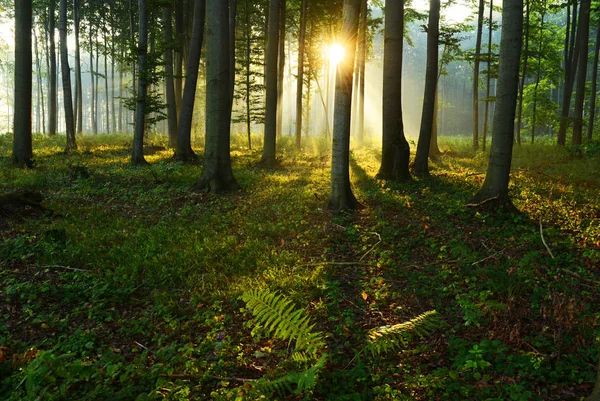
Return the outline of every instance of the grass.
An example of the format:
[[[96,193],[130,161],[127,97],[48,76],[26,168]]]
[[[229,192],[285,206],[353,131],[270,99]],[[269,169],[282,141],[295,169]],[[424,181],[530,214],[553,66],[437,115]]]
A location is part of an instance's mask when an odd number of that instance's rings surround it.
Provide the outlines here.
[[[444,156],[432,165],[433,178],[402,185],[375,180],[380,155],[373,145],[353,149],[351,172],[355,192],[365,208],[358,213],[333,216],[325,207],[329,189],[329,157],[327,141],[315,139],[307,146],[308,152],[296,152],[290,139],[282,142],[283,165],[271,172],[255,168],[261,150],[248,151],[244,136],[233,140],[234,173],[244,190],[223,196],[190,191],[202,168],[175,163],[162,137],[152,138],[147,157],[152,166],[141,168],[129,166],[129,137],[113,135],[83,137],[78,153],[63,155],[61,138],[34,138],[36,169],[20,171],[9,164],[11,140],[0,136],[0,193],[16,189],[41,190],[51,214],[28,208],[0,210],[0,398],[8,400],[197,399],[263,399],[492,400],[579,400],[591,392],[597,359],[598,303],[600,252],[600,157],[544,144],[515,147],[511,193],[521,215],[497,215],[465,207],[483,181],[487,155],[472,150],[466,139],[441,140]],[[306,311],[325,338],[328,359],[314,389],[302,395],[263,392],[252,385],[254,379],[280,376],[291,349],[252,322],[239,296],[255,288],[280,292]],[[370,329],[403,322],[430,310],[437,310],[442,322],[427,338],[417,337],[399,351],[381,357],[359,354]],[[540,237],[540,224],[553,257],[549,254]]]

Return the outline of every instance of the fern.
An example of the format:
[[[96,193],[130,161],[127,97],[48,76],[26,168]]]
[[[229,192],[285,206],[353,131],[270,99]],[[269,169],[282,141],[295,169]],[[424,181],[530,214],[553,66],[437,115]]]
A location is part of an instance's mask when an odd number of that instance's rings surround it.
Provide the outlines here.
[[[280,294],[270,292],[266,290],[253,290],[243,294],[241,298],[255,317],[256,321],[263,326],[268,333],[279,339],[291,342],[295,340],[294,352],[304,352],[309,356],[314,358],[325,346],[322,333],[320,332],[313,332],[314,325],[311,325],[309,318],[305,313],[304,309],[297,309],[290,300],[286,299]]]
[[[431,331],[438,327],[440,323],[439,314],[434,310],[424,313],[406,322],[394,325],[384,326],[372,329],[368,332],[368,343],[367,348],[374,354],[380,354],[388,352],[392,350],[407,346],[410,335],[414,334],[421,337],[426,336]]]
[[[301,394],[315,387],[317,383],[318,372],[324,367],[327,355],[323,355],[313,366],[301,372],[291,372],[279,378],[273,380],[261,379],[258,383],[258,388],[263,392],[275,392],[282,394],[287,392],[290,393]]]

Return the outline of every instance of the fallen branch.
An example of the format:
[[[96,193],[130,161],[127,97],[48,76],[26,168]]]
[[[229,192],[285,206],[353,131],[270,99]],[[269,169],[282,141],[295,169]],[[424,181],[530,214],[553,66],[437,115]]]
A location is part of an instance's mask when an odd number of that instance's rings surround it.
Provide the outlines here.
[[[548,252],[553,259],[555,258],[551,250],[546,242],[543,234],[543,230],[541,218],[540,218],[539,222],[540,234],[541,239]]]
[[[373,234],[377,236],[379,240],[376,244],[371,247],[359,260],[359,262],[362,262],[363,259],[379,245],[382,241],[381,235],[375,232],[370,233]]]
[[[308,267],[327,266],[367,266],[371,265],[369,263],[353,262],[329,262],[323,261],[325,262],[313,263],[300,265],[297,267]]]
[[[63,269],[72,271],[83,272],[89,273],[89,270],[81,269],[77,268],[73,268],[69,266],[55,265],[43,265],[39,267],[50,269]]]
[[[468,207],[479,207],[489,202],[500,199],[499,195],[496,196],[491,198],[489,198],[487,199],[475,204],[476,203],[470,203],[465,206]]]
[[[204,377],[198,375],[180,374],[162,374],[159,376],[168,378],[186,380],[192,380],[199,381]],[[235,381],[244,382],[255,382],[259,379],[249,379],[245,378],[229,377],[215,376],[211,375],[210,378],[217,380]]]

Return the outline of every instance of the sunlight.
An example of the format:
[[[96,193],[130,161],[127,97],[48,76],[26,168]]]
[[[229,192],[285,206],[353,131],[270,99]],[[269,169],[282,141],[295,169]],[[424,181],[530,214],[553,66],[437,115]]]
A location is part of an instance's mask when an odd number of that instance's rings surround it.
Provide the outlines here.
[[[345,50],[343,46],[339,44],[335,43],[331,45],[330,44],[328,51],[330,60],[333,65],[336,65],[342,61],[345,55]]]

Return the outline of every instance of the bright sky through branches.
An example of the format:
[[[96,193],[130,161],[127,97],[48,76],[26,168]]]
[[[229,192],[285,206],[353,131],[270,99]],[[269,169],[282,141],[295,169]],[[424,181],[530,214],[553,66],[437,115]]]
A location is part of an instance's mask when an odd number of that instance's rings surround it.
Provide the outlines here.
[[[458,23],[462,22],[474,12],[473,9],[469,8],[466,4],[461,1],[453,1],[452,5],[444,7],[448,1],[442,1],[441,16],[445,18],[446,22],[453,23]],[[412,5],[416,10],[423,12],[428,12],[429,8],[429,0],[413,0]]]

